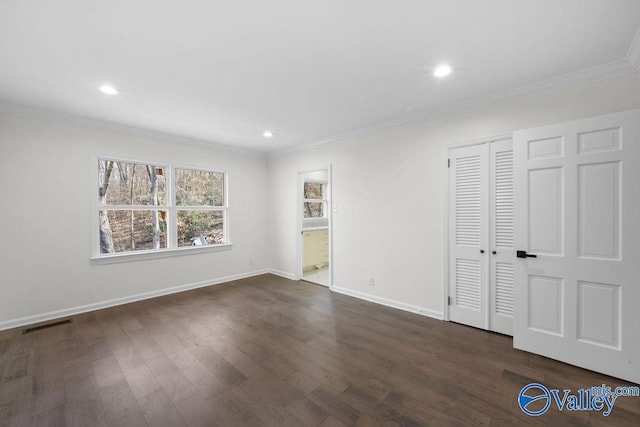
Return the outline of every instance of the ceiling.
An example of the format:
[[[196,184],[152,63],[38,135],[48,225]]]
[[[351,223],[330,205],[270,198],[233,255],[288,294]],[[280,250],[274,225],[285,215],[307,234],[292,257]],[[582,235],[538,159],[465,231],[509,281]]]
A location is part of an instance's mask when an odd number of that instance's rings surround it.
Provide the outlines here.
[[[640,26],[640,1],[636,0],[348,0],[275,0],[265,1],[161,0],[1,0],[0,5],[0,103],[84,117],[215,143],[262,151],[272,151],[326,141],[383,124],[452,109],[475,101],[522,93],[524,88],[544,87],[545,82],[567,83],[582,76],[598,77],[637,69],[638,41],[633,43]],[[444,61],[452,66],[453,74],[440,80],[432,76],[433,68]],[[98,85],[112,83],[121,94],[108,97],[97,90]],[[275,134],[271,139],[261,136],[267,128]]]

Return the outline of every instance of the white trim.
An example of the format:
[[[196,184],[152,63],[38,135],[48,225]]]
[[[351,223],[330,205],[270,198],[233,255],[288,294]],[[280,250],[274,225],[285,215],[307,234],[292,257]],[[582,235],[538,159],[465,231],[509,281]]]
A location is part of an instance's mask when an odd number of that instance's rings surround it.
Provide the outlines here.
[[[337,286],[332,286],[331,291],[363,300],[393,308],[425,316],[439,320],[443,320],[443,314],[444,313],[422,307],[404,303],[397,301],[380,297],[373,295]]]
[[[304,181],[303,174],[309,172],[304,172],[298,171],[296,178],[296,254],[296,271],[294,280],[300,280],[303,276],[303,257],[302,252],[303,248],[302,235],[304,227],[303,226],[304,221],[302,209],[303,203]]]
[[[297,172],[300,174],[304,174],[316,172],[324,170],[326,170],[329,168],[325,165],[323,166],[319,166],[315,168],[312,168],[300,170]],[[317,180],[325,183],[329,183],[327,182],[322,180]],[[327,181],[330,179],[328,177]]]
[[[639,27],[631,44],[629,48],[628,52],[626,56],[626,60],[631,64],[631,66],[637,70],[640,70],[640,27]]]
[[[4,330],[70,316],[111,307],[181,292],[220,284],[270,273],[269,269],[221,277],[216,279],[209,280],[172,287],[104,301],[40,314],[0,322],[0,330]]]
[[[306,227],[303,227],[302,231],[314,231],[323,230],[327,230],[329,229],[328,225],[326,226]]]
[[[167,202],[171,207],[167,212],[168,217],[166,242],[167,248],[174,248],[178,246],[177,239],[177,211],[175,208],[176,201],[175,182],[175,168],[170,164],[167,169],[167,175],[165,178],[165,184],[167,193],[166,198]],[[224,241],[227,242],[226,238]]]
[[[449,298],[449,248],[450,250],[449,241],[449,194],[451,187],[449,176],[450,174],[450,155],[451,147],[448,147],[445,151],[445,155],[446,157],[443,162],[444,170],[444,177],[443,181],[445,200],[444,206],[443,237],[443,302],[443,320],[448,321],[450,320],[449,313],[449,306],[448,302]]]
[[[333,246],[333,173],[333,167],[332,163],[329,163],[327,171],[327,178],[328,180],[326,189],[327,205],[328,224],[329,244],[329,285],[329,289],[332,290],[334,285],[334,269]]]
[[[91,256],[90,261],[92,265],[117,263],[168,257],[208,252],[228,250],[232,248],[229,229],[229,173],[223,170],[215,168],[208,168],[202,165],[173,164],[167,161],[160,162],[139,160],[123,157],[103,156],[92,151],[90,172],[92,176],[91,198],[92,202],[91,213]],[[151,250],[122,252],[113,254],[101,254],[100,249],[100,232],[97,226],[99,210],[166,211],[168,216],[167,247]],[[102,161],[110,161],[163,168],[165,177],[166,205],[99,205],[96,191],[99,187],[99,168],[98,163]],[[175,185],[176,169],[209,172],[223,175],[223,206],[177,206]],[[190,246],[178,247],[177,230],[177,218],[179,211],[219,211],[223,212],[223,235],[224,243],[201,246]]]
[[[296,187],[296,220],[297,224],[296,241],[296,273],[293,280],[302,280],[304,274],[303,270],[302,243],[302,236],[303,231],[310,231],[314,229],[327,229],[329,236],[329,251],[328,255],[329,261],[329,290],[333,285],[333,244],[332,221],[333,221],[332,194],[333,185],[332,180],[332,165],[330,162],[329,165],[312,169],[301,170],[297,172]],[[319,199],[304,199],[304,182],[315,182],[325,184],[325,198],[320,201],[325,204],[325,216],[320,218],[311,218],[305,219],[303,216],[303,203],[307,200],[321,200]],[[326,180],[304,178],[305,173],[324,172],[325,170],[328,175]],[[327,225],[319,227],[305,227],[305,222],[307,223],[327,219]]]
[[[139,160],[125,157],[103,156],[97,155],[95,161],[103,160],[117,162],[126,163],[130,163],[138,165],[160,167],[167,168],[171,167],[169,162],[157,162],[146,160]]]
[[[328,180],[317,179],[313,178],[305,178],[304,182],[307,183],[314,183],[327,185],[328,184]],[[316,171],[311,171],[307,173],[312,173]],[[314,200],[321,200],[319,199],[311,199]]]
[[[274,275],[290,280],[294,281],[298,280],[295,274],[282,271],[275,269],[268,269],[267,272]]]
[[[474,140],[468,140],[447,144],[447,156],[451,150],[475,145],[479,145],[503,140],[507,139],[511,139],[513,137],[513,133],[506,133],[487,137],[472,139]]]
[[[209,172],[221,174],[225,174],[225,179],[227,173],[225,170],[221,169],[208,167],[204,165],[200,164],[194,164],[192,165],[188,164],[179,163],[170,165],[175,169],[188,170],[192,170],[204,172]]]
[[[223,244],[212,244],[200,246],[187,246],[176,248],[169,248],[154,250],[148,250],[136,252],[131,252],[111,254],[103,254],[99,256],[95,256],[90,259],[91,265],[96,265],[111,264],[135,261],[147,260],[187,255],[192,255],[209,252],[215,252],[232,250],[232,243],[225,243]]]
[[[298,146],[291,147],[270,151],[267,155],[280,155],[315,148],[322,145],[337,143],[346,139],[432,118],[455,112],[469,110],[480,107],[486,107],[511,102],[519,99],[590,83],[601,80],[636,71],[628,59],[621,59],[580,70],[507,90],[494,93],[490,95],[472,99],[458,103],[432,109],[418,114],[380,123],[376,125],[342,133],[325,139]]]
[[[99,177],[99,167],[98,162],[99,154],[93,151],[90,154],[89,164],[90,174],[89,180],[90,184],[89,186],[90,196],[88,200],[90,201],[90,209],[91,215],[89,219],[90,243],[89,253],[90,257],[93,257],[100,253],[99,219],[98,196],[98,189],[100,188]]]

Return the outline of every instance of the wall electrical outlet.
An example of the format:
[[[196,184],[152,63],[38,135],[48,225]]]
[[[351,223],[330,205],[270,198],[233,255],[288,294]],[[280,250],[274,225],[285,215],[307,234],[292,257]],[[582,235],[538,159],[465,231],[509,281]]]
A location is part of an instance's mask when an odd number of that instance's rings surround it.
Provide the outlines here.
[[[249,258],[248,262],[250,266],[252,266],[254,262],[255,261],[251,258]]]
[[[369,276],[368,281],[369,286],[375,286],[374,276],[373,278],[373,276]]]

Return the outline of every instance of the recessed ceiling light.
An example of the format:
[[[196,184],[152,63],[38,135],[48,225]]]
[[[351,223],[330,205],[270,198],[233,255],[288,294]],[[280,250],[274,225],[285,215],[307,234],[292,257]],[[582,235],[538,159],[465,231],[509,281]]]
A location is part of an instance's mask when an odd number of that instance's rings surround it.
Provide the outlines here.
[[[103,93],[109,95],[115,95],[119,94],[119,91],[117,89],[110,85],[105,85],[107,84],[99,86],[99,90]]]
[[[439,77],[443,77],[449,75],[452,71],[450,66],[446,65],[439,65],[434,71],[434,76]]]
[[[263,136],[266,138],[270,138],[273,137],[273,133],[271,131],[267,130],[263,132]]]

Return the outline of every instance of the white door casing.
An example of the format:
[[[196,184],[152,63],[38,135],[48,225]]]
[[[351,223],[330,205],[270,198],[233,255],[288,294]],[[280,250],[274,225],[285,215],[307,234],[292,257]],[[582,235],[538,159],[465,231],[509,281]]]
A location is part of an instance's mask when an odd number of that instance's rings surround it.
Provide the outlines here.
[[[330,163],[327,167],[320,167],[297,172],[297,198],[296,202],[297,220],[297,241],[296,245],[297,249],[297,266],[295,280],[299,280],[303,278],[303,274],[305,257],[303,240],[305,237],[302,232],[309,227],[322,226],[326,226],[328,233],[328,240],[326,250],[326,256],[328,260],[328,283],[323,285],[333,288],[333,235],[332,231],[333,217],[333,213],[337,211],[337,207],[333,207],[332,202],[332,166]],[[304,202],[304,181],[322,182],[326,182],[325,194],[326,212],[327,216],[326,221],[322,224],[304,224],[303,212]]]
[[[640,379],[640,309],[640,242],[640,122],[640,110],[625,112],[515,132],[514,137],[515,181],[515,248],[537,257],[518,258],[515,262],[515,284],[514,347],[638,383]]]

